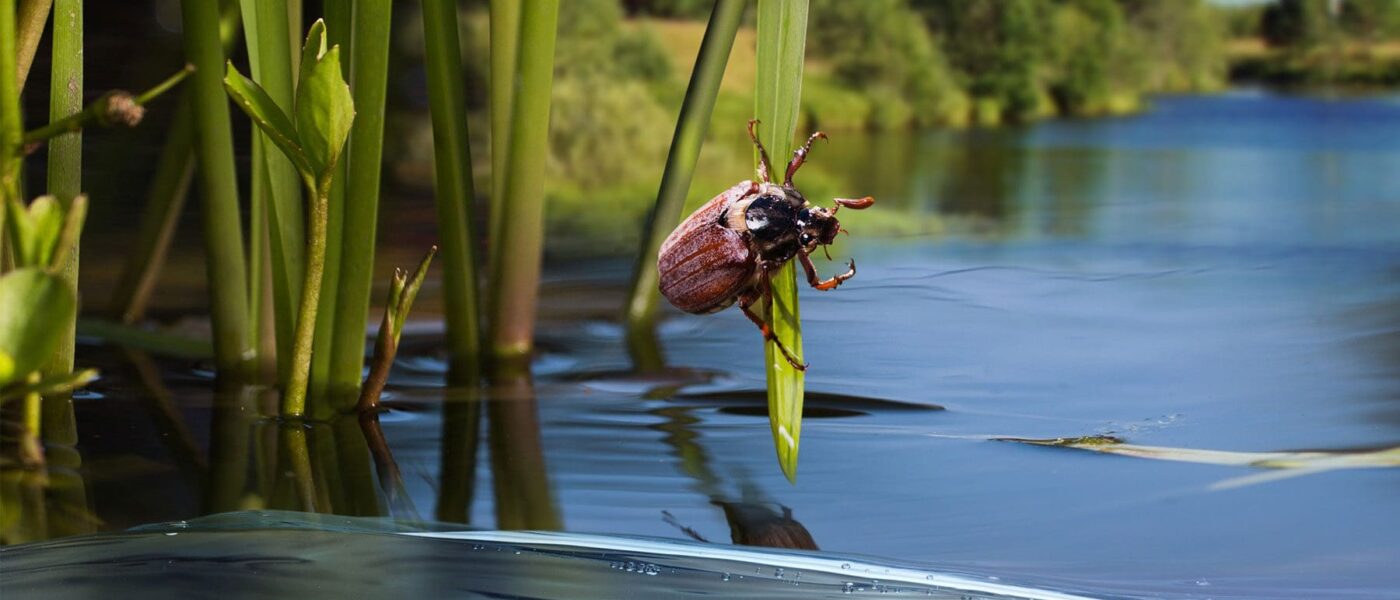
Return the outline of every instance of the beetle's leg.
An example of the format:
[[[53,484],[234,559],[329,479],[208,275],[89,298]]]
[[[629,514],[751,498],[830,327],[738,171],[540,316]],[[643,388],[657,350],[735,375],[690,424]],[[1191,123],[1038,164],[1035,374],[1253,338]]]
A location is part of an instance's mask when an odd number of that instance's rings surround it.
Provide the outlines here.
[[[862,210],[868,208],[874,204],[875,200],[869,196],[858,199],[836,198],[832,199],[836,205],[830,213],[834,214],[842,207],[846,207],[855,210]]]
[[[812,288],[823,291],[834,289],[847,280],[853,277],[856,273],[854,260],[850,261],[848,272],[838,275],[826,280],[819,280],[815,267],[807,253],[799,253],[798,256],[805,271],[808,283]]]
[[[827,139],[827,135],[819,130],[811,135],[803,146],[795,151],[792,158],[786,168],[784,184],[790,184],[796,172],[804,163],[814,141],[818,139]]]
[[[797,361],[776,336],[766,322],[758,315],[751,310],[751,305],[761,297],[767,297],[771,299],[771,294],[766,294],[754,292],[750,292],[740,298],[740,309],[760,330],[766,341],[773,341],[780,352],[793,368],[799,371],[805,371],[808,366]]]
[[[758,174],[763,183],[770,183],[771,162],[765,149],[756,133],[755,124],[761,123],[756,119],[751,119],[748,123],[748,132],[760,155],[760,165],[758,169]]]

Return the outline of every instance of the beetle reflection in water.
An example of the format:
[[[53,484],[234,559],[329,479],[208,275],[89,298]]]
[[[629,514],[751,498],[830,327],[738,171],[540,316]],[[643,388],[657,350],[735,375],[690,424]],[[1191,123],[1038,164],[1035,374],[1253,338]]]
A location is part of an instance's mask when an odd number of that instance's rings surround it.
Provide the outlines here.
[[[795,257],[800,261],[810,286],[822,291],[833,289],[856,274],[853,259],[846,272],[825,280],[819,279],[809,254],[832,242],[841,229],[835,215],[840,208],[866,209],[875,202],[870,196],[858,199],[835,198],[833,209],[812,205],[796,188],[792,179],[805,160],[815,139],[826,139],[824,132],[813,133],[787,164],[782,185],[770,182],[771,162],[755,131],[756,119],[748,122],[748,132],[760,154],[759,181],[742,181],[709,201],[684,220],[661,244],[658,263],[660,292],[677,308],[692,314],[714,313],[738,302],[745,315],[758,326],[765,339],[773,341],[787,361],[799,371],[807,368],[788,351],[752,307],[760,299],[771,313],[773,299],[770,276]]]

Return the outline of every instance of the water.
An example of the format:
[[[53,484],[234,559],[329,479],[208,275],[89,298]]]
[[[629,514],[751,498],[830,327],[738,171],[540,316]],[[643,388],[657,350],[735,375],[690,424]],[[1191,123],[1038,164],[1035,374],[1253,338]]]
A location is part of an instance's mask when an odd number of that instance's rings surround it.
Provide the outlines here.
[[[626,260],[553,261],[548,269],[536,379],[488,393],[477,456],[459,438],[443,443],[443,420],[470,422],[473,393],[443,387],[438,326],[420,324],[406,344],[381,422],[400,479],[384,478],[353,421],[289,430],[257,417],[270,398],[217,398],[194,364],[165,360],[158,368],[184,430],[162,415],[121,353],[88,345],[81,356],[104,365],[105,379],[76,403],[83,489],[100,531],[195,517],[209,511],[330,505],[335,511],[415,520],[456,519],[480,528],[535,529],[728,543],[732,537],[890,564],[1095,596],[1189,598],[1400,597],[1400,521],[1393,506],[1400,475],[1392,469],[1322,471],[1222,488],[1262,469],[1139,459],[995,441],[998,436],[1045,438],[1108,434],[1142,445],[1237,451],[1362,450],[1400,446],[1400,127],[1400,100],[1386,98],[1335,101],[1243,91],[1215,98],[1161,98],[1151,113],[1134,118],[1046,123],[1021,130],[839,136],[813,157],[837,188],[880,198],[871,215],[841,213],[852,235],[833,251],[837,260],[855,256],[861,273],[837,292],[804,292],[809,397],[797,483],[789,484],[778,470],[764,413],[759,335],[736,310],[708,317],[673,316],[660,329],[669,375],[631,376],[615,315],[629,265]],[[589,570],[636,591],[746,595],[727,586],[754,570],[728,563],[597,555],[579,549]],[[522,544],[527,553],[492,572],[462,540],[450,547],[376,535],[376,542],[459,572],[470,589],[501,592],[485,581],[516,568],[557,575],[585,590],[591,580]],[[876,593],[874,574],[857,581],[803,571],[800,582],[829,592]],[[197,542],[133,533],[143,552],[177,555]],[[706,584],[669,584],[676,564],[705,573]],[[317,487],[302,495],[292,472],[305,464]],[[627,560],[660,566],[655,578],[626,571]],[[277,453],[299,443],[310,449],[307,464]],[[269,530],[248,538],[277,549],[279,535]],[[241,451],[204,452],[211,437]],[[757,574],[774,581],[774,558]],[[525,594],[567,596],[568,587]],[[47,560],[64,562],[61,542]]]

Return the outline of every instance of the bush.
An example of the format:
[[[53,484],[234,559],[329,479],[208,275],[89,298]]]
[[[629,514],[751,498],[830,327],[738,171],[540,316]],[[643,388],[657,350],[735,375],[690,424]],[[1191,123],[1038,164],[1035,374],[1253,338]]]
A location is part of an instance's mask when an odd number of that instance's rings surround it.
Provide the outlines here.
[[[814,56],[822,59],[830,65],[834,82],[849,88],[863,91],[871,105],[872,125],[879,127],[905,126],[912,122],[931,123],[946,120],[947,105],[961,103],[962,96],[944,59],[925,24],[904,0],[814,0],[811,6],[809,48]]]

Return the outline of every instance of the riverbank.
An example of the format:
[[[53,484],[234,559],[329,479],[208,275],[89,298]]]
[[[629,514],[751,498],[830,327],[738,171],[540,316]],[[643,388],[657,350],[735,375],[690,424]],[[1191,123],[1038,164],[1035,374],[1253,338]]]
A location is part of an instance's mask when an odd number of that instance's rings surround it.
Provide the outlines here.
[[[1294,87],[1302,86],[1331,85],[1362,87],[1400,87],[1400,42],[1373,43],[1349,42],[1332,44],[1304,51],[1272,47],[1259,38],[1233,39],[1226,47],[1231,82]]]

